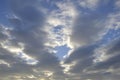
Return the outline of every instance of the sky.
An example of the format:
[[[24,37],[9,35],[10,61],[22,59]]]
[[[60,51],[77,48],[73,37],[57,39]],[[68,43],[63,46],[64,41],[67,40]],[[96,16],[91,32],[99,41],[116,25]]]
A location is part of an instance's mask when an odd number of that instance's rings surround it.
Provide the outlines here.
[[[119,80],[120,78],[120,0],[0,0],[0,80]]]

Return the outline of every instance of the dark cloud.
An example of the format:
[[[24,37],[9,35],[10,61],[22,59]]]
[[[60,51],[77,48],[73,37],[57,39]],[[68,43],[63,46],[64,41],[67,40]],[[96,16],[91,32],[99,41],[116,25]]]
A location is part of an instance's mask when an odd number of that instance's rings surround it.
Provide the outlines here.
[[[87,14],[80,14],[75,21],[73,28],[73,32],[71,38],[71,40],[77,44],[82,45],[89,44],[94,42],[100,39],[103,34],[104,34],[105,26],[105,16],[104,16],[100,14],[92,13],[93,14],[89,13],[91,14],[87,13],[89,14],[85,13]]]
[[[73,62],[76,64],[72,64],[74,65],[70,68],[69,72],[71,73],[78,74],[83,74],[85,69],[86,69],[92,65],[93,63],[94,56],[93,58],[94,51],[97,46],[95,45],[88,45],[90,46],[86,46],[78,48],[78,49],[71,53],[71,54],[65,61],[65,63],[69,65],[73,63]]]
[[[3,26],[1,24],[0,26],[0,40],[1,42],[5,40],[7,37],[6,33],[5,35],[5,30]]]
[[[100,47],[95,45],[92,45],[78,48],[78,49],[72,52],[70,56],[66,59],[65,63],[69,65],[73,64],[70,68],[68,72],[68,73],[76,75],[79,75],[82,80],[88,80],[86,79],[97,80],[106,80],[110,79],[113,80],[111,79],[119,80],[120,76],[119,78],[120,61],[119,63],[120,59],[119,60],[120,55],[120,52],[119,47],[120,39],[116,39],[118,40],[113,40],[112,42],[105,46]],[[94,62],[94,61],[96,58],[100,58],[101,61]],[[96,57],[93,55],[98,54],[98,56]],[[74,62],[75,64],[72,63]]]
[[[115,9],[115,5],[114,5],[116,1],[117,0],[102,0],[104,1],[96,0],[86,0],[82,1],[84,0],[79,1],[79,0],[77,1],[81,3],[75,3],[76,5],[77,11],[78,9],[77,13],[76,18],[74,21],[73,27],[72,30],[71,39],[72,43],[78,46],[89,44],[96,43],[94,42],[98,41],[103,38],[103,35],[107,33],[107,30],[111,27],[108,25],[110,20],[108,18],[110,14],[114,12],[118,12],[119,11]],[[83,7],[87,7],[88,9],[85,8],[85,9],[77,5],[81,5],[80,4],[85,6]],[[112,22],[111,20],[110,24]],[[91,9],[92,8],[94,9]],[[113,28],[113,25],[112,26]]]
[[[12,23],[17,25],[17,27],[15,28],[20,29],[24,29],[22,30],[27,29],[32,29],[30,28],[34,29],[36,27],[42,27],[42,26],[44,23],[45,18],[43,12],[41,10],[40,6],[37,5],[40,5],[39,1],[37,0],[36,1],[32,0],[25,0],[27,1],[21,0],[13,0],[11,1],[10,2],[10,6],[13,13],[17,18],[10,19],[10,20]]]
[[[5,65],[4,63],[0,63],[0,74],[4,76],[1,76],[0,79],[4,79],[5,75],[7,77],[12,76],[14,79],[14,76],[19,75],[17,76],[23,77],[31,74],[36,76],[39,77],[38,75],[40,74],[44,74],[44,71],[49,71],[52,73],[56,74],[61,73],[62,76],[63,74],[62,69],[63,69],[60,65],[59,61],[57,57],[51,53],[49,53],[44,45],[44,44],[47,40],[47,33],[42,29],[44,29],[45,19],[44,13],[42,12],[39,1],[29,0],[11,0],[13,1],[9,1],[12,14],[13,14],[13,18],[9,18],[10,23],[12,23],[12,25],[11,29],[6,29],[6,26],[0,27],[0,29],[3,28],[0,32],[0,40],[4,41],[2,42],[0,42],[0,59],[7,62],[11,66],[7,67],[8,66],[4,67]],[[26,64],[28,63],[26,62],[30,60],[28,60],[22,54],[28,55],[29,57],[34,58],[34,59],[39,62],[35,65]],[[38,70],[39,72],[39,73],[35,71],[33,70]],[[44,79],[48,77],[44,75]],[[25,80],[30,78],[25,77],[27,78],[23,80]],[[15,49],[19,49],[18,51]],[[24,76],[22,75],[23,73],[24,75]],[[23,58],[21,57],[23,56]],[[46,16],[47,18],[47,15]]]
[[[110,44],[104,44],[104,46],[96,42],[98,41],[102,38],[105,33],[107,33],[107,29],[109,29],[109,26],[107,26],[107,22],[109,13],[113,11],[115,0],[106,1],[104,0],[104,4],[94,2],[90,3],[90,4],[88,2],[93,1],[95,0],[85,0],[85,3],[89,4],[89,5],[83,8],[78,8],[77,3],[72,1],[70,3],[71,5],[75,3],[74,8],[77,7],[78,14],[75,19],[73,23],[72,32],[70,38],[73,45],[77,45],[77,49],[76,47],[74,47],[73,52],[66,57],[64,61],[64,63],[60,62],[58,58],[54,53],[50,53],[47,46],[44,44],[48,41],[49,42],[48,36],[48,32],[47,32],[43,29],[48,28],[44,26],[46,23],[49,13],[45,13],[45,12],[50,11],[54,6],[56,7],[52,10],[57,9],[58,9],[57,5],[62,6],[63,5],[59,4],[58,4],[60,0],[56,1],[54,0],[50,1],[50,0],[44,2],[43,0],[10,0],[12,1],[8,1],[12,16],[10,15],[8,19],[11,24],[10,26],[3,26],[5,25],[0,26],[0,80],[17,80],[21,79],[26,80],[36,80],[40,79],[51,80],[118,80],[120,79],[119,74],[120,76],[120,48],[119,50],[120,44],[120,39],[114,40],[110,42],[108,43]],[[69,11],[68,12],[64,11],[63,6],[60,11],[54,10],[58,12],[58,13],[63,10],[62,15],[62,17],[68,13]],[[50,3],[50,5],[43,5],[43,3],[47,3],[51,2]],[[70,20],[70,27],[72,23]],[[93,7],[91,4],[95,3],[94,4]],[[97,7],[93,9],[90,9],[94,7]],[[65,20],[69,20],[66,17]],[[59,18],[61,15],[58,14]],[[54,21],[53,19],[53,24],[55,24]],[[66,9],[64,10],[68,9],[70,8],[64,8]],[[64,0],[61,1],[64,3]],[[46,9],[46,8],[50,8],[51,9]],[[116,21],[114,19],[114,21],[112,23]],[[69,6],[64,5],[67,7]],[[54,16],[53,13],[52,16]],[[111,6],[109,5],[112,4]]]
[[[120,55],[120,52],[119,47],[120,49],[119,43],[120,45],[120,39],[116,39],[118,40],[113,40],[111,43],[104,47],[103,46],[101,50],[104,50],[99,54],[104,56],[100,58],[102,59],[100,60],[103,60],[95,64],[92,68],[96,70],[106,70],[107,71],[109,69],[113,69],[113,73],[114,71],[114,69],[118,69],[120,66],[120,61],[119,63],[120,57],[119,59]],[[107,59],[104,59],[105,58]]]
[[[66,59],[65,63],[70,63],[70,62],[79,60],[82,61],[84,59],[88,59],[86,58],[92,57],[93,53],[94,53],[94,49],[98,46],[96,45],[92,45],[88,46],[84,46],[79,48],[72,52],[70,56],[68,56],[70,57]]]

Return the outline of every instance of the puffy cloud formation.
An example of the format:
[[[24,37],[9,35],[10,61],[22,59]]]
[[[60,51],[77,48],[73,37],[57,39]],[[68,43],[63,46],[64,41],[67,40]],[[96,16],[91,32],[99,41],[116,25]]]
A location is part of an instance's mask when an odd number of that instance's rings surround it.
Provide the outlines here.
[[[39,3],[40,3],[39,1],[29,0],[23,1],[25,0],[13,0],[8,3],[10,3],[10,7],[13,17],[8,18],[12,26],[11,27],[1,26],[0,27],[1,31],[0,32],[0,55],[1,58],[0,63],[0,69],[1,79],[6,80],[7,78],[5,77],[8,77],[8,79],[25,79],[25,80],[29,79],[33,77],[33,79],[38,79],[41,75],[43,78],[47,78],[51,75],[56,73],[60,73],[63,74],[62,72],[62,68],[59,64],[59,62],[56,56],[51,53],[49,53],[44,45],[47,40],[47,34],[43,29],[43,28],[45,21],[45,16],[43,11],[42,11]]]
[[[118,0],[61,0],[6,0],[5,2],[1,0],[0,4],[0,10],[2,10],[4,14],[0,15],[1,20],[0,21],[0,80],[119,80],[120,78],[120,58],[119,60],[120,54],[120,21],[119,17],[120,17],[119,5],[120,1]],[[65,45],[70,48],[70,51],[67,53],[60,54],[61,56],[56,55],[59,53],[54,49]],[[66,54],[62,60],[58,58],[64,55],[62,54]],[[65,48],[61,50],[66,50]]]
[[[119,78],[120,73],[119,75],[120,68],[118,67],[120,67],[119,58],[120,53],[119,50],[119,43],[120,39],[116,39],[118,40],[113,40],[110,44],[101,46],[93,45],[86,46],[79,48],[72,52],[72,54],[65,60],[65,64],[68,64],[69,66],[69,68],[67,72],[68,73],[71,75],[75,75],[73,76],[74,78],[72,79],[76,78],[76,75],[79,75],[79,79],[77,79],[78,80],[80,79],[85,80],[109,80],[107,79],[114,80],[112,79],[117,80],[119,80],[120,76]]]

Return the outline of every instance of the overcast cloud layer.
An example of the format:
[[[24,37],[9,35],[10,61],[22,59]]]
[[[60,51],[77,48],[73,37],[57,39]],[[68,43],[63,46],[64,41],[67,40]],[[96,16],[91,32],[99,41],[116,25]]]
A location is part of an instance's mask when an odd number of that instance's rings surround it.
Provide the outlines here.
[[[119,80],[120,78],[120,20],[120,0],[1,0],[0,3],[0,80]],[[59,54],[64,57],[61,60],[57,54],[58,53],[55,47],[67,46],[70,49],[68,53]],[[66,50],[65,48],[61,50]]]

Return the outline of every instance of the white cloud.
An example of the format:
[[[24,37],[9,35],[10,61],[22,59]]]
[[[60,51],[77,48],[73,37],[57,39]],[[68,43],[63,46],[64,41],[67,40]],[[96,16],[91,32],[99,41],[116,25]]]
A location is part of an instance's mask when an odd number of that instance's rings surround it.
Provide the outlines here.
[[[78,0],[80,6],[84,8],[87,8],[93,10],[97,8],[99,4],[99,0]]]
[[[116,0],[115,5],[115,6],[118,10],[120,7],[120,0]]]
[[[54,3],[58,8],[57,10],[52,9],[50,13],[49,11],[49,15],[47,21],[47,25],[45,27],[46,32],[48,32],[48,36],[49,40],[46,44],[46,45],[54,47],[58,46],[62,46],[66,44],[70,47],[72,47],[71,43],[70,42],[70,37],[69,37],[71,33],[71,29],[73,22],[74,19],[76,15],[76,11],[72,2],[68,1],[63,1]]]
[[[116,13],[112,13],[108,15],[108,19],[106,20],[108,20],[107,25],[109,27],[112,29],[116,29],[116,31],[119,27],[120,29],[120,17],[119,19],[120,15],[120,12],[118,10]]]
[[[5,65],[8,67],[10,67],[10,64],[7,62],[3,60],[0,60],[0,66]]]

